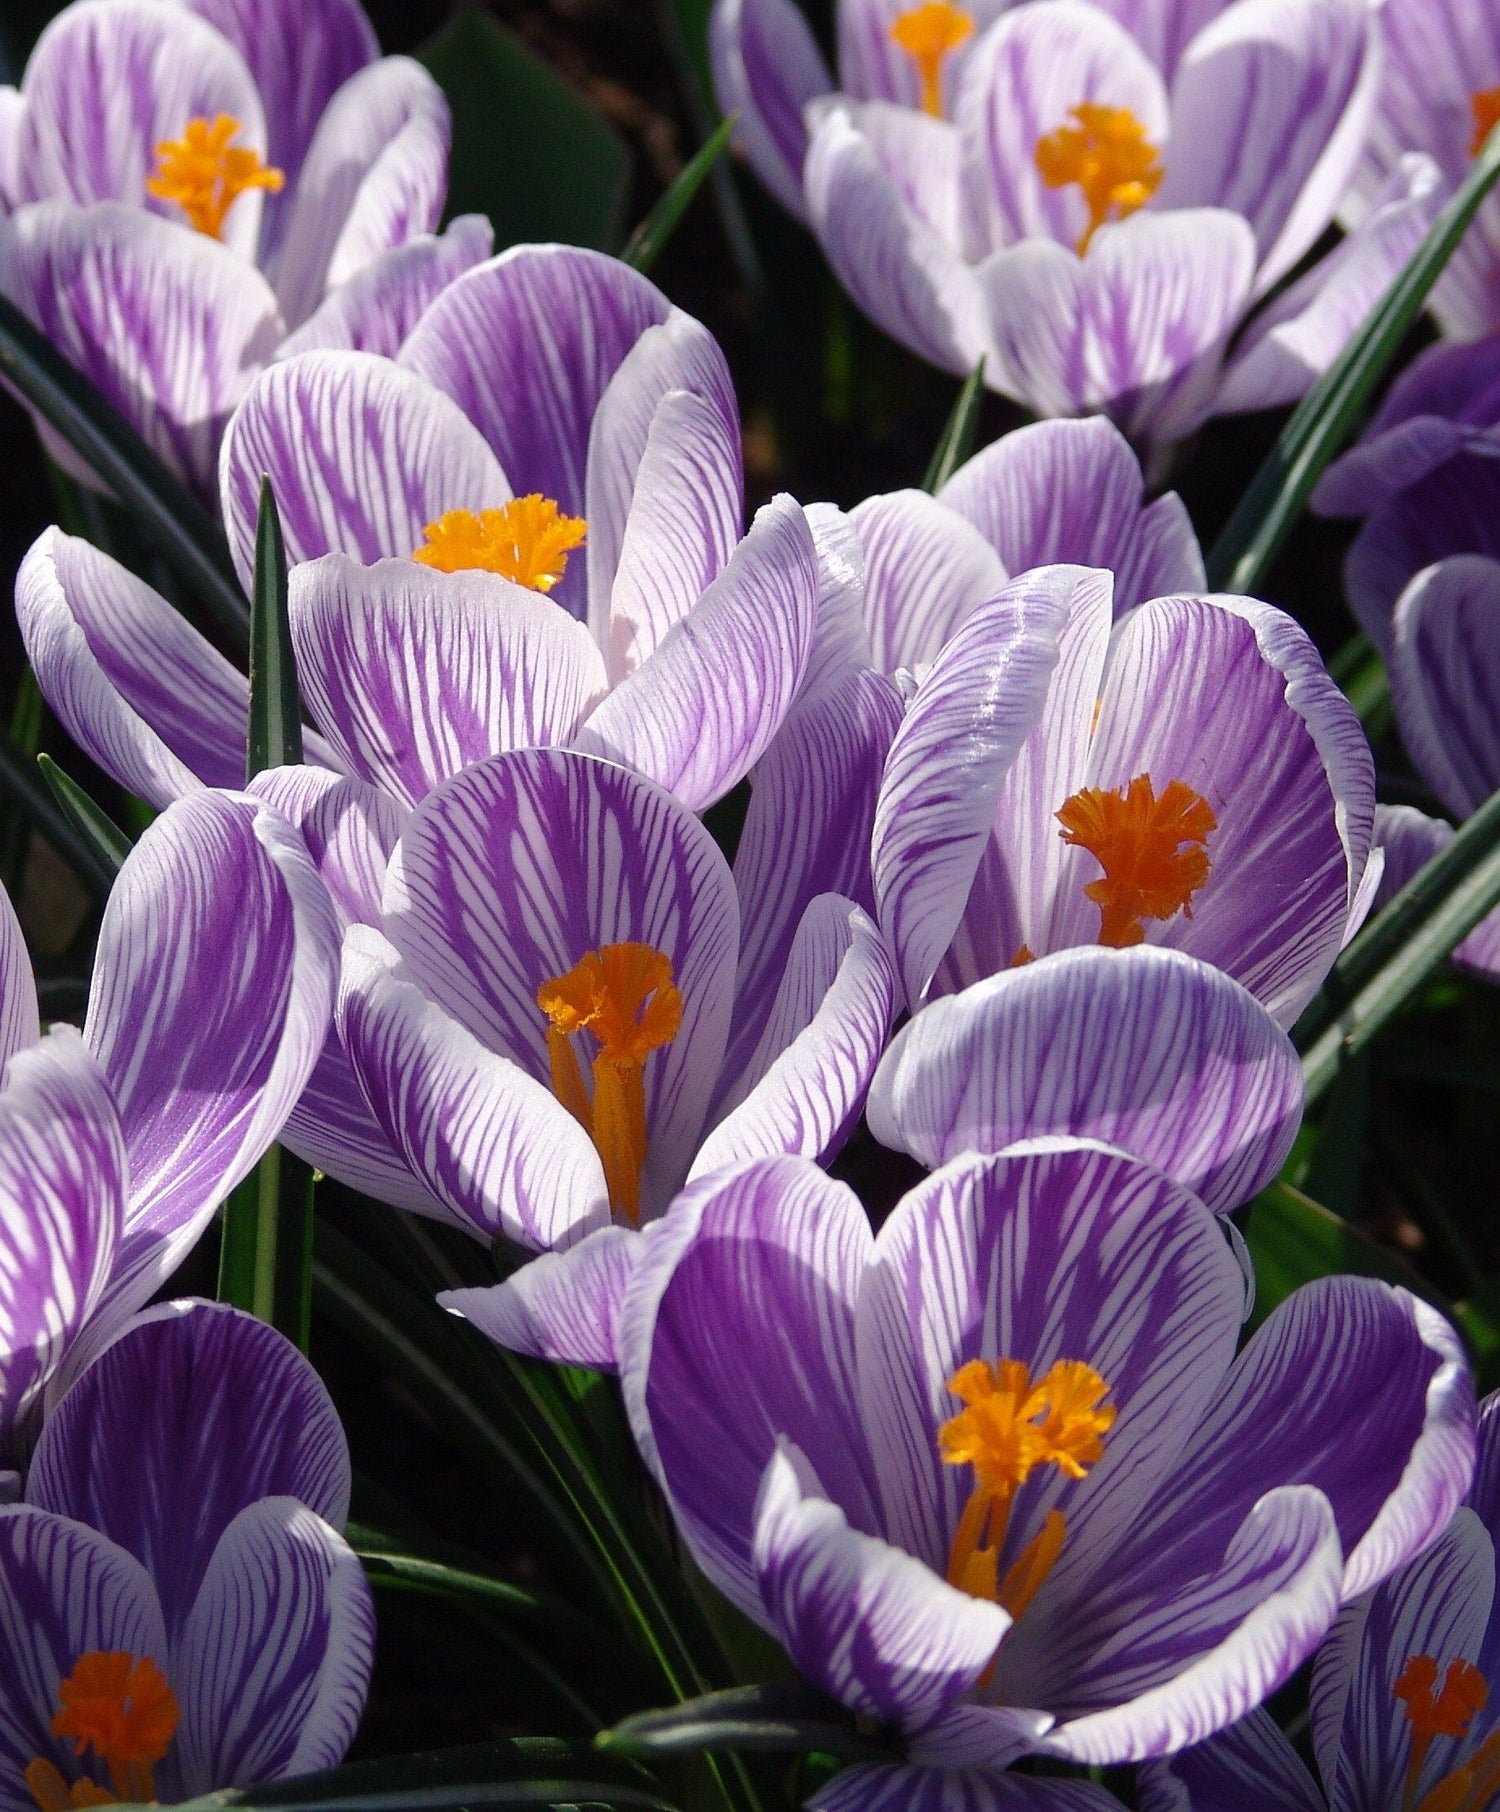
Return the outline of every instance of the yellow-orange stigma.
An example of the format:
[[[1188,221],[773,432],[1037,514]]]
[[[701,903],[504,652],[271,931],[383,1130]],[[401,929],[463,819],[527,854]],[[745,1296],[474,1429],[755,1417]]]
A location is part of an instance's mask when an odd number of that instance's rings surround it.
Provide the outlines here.
[[[1104,876],[1085,885],[1083,893],[1101,909],[1100,945],[1124,948],[1144,941],[1144,919],[1168,920],[1181,910],[1189,918],[1192,895],[1206,883],[1212,863],[1204,845],[1217,827],[1217,817],[1205,799],[1180,780],[1169,781],[1158,798],[1148,774],[1133,777],[1126,789],[1084,789],[1070,796],[1056,814],[1064,842],[1087,849],[1101,865]]]
[[[1491,131],[1500,120],[1500,86],[1475,92],[1471,97],[1471,106],[1473,121],[1473,130],[1469,147],[1470,157],[1478,157]]]
[[[641,1177],[648,1151],[643,1070],[650,1053],[672,1042],[680,1029],[683,1006],[668,957],[648,944],[617,943],[586,953],[568,973],[546,981],[538,991],[537,1002],[547,1019],[552,1086],[557,1097],[587,1131],[600,1155],[612,1210],[633,1226],[639,1223]],[[591,1065],[592,1097],[587,1089],[571,1037],[587,1032],[595,1047]]]
[[[234,146],[231,142],[242,128],[232,116],[220,113],[212,122],[199,116],[189,121],[180,140],[165,140],[156,145],[156,168],[145,184],[149,194],[180,205],[195,231],[221,239],[225,219],[236,200],[247,190],[280,191],[285,180],[281,170],[265,165],[254,148]]]
[[[1110,1387],[1097,1371],[1081,1361],[1060,1360],[1033,1386],[1027,1364],[1003,1357],[993,1364],[980,1360],[968,1362],[949,1380],[947,1389],[966,1405],[938,1429],[938,1446],[945,1464],[972,1466],[975,1481],[951,1545],[946,1577],[958,1590],[999,1603],[1014,1619],[1022,1615],[1062,1552],[1067,1521],[1061,1511],[1049,1509],[1039,1530],[1000,1576],[999,1561],[1014,1496],[1036,1468],[1052,1465],[1069,1478],[1080,1479],[1104,1454],[1104,1438],[1116,1419],[1116,1408],[1104,1402]]]
[[[544,594],[550,592],[566,573],[568,554],[584,541],[588,529],[584,520],[563,515],[555,501],[536,493],[478,513],[462,509],[449,511],[423,529],[427,542],[413,552],[412,559],[441,571],[484,570]]]
[[[1466,1734],[1474,1717],[1486,1707],[1489,1695],[1486,1681],[1479,1670],[1463,1659],[1454,1659],[1442,1670],[1434,1656],[1420,1654],[1409,1657],[1393,1689],[1395,1698],[1403,1703],[1411,1740],[1401,1812],[1488,1812],[1500,1790],[1500,1730],[1493,1732],[1465,1763],[1449,1772],[1418,1800],[1420,1779],[1431,1744],[1436,1737],[1459,1738]]]
[[[1070,120],[1042,138],[1036,146],[1035,160],[1043,181],[1052,189],[1078,184],[1089,211],[1089,222],[1076,248],[1080,256],[1086,252],[1097,229],[1108,221],[1123,219],[1145,205],[1159,188],[1164,174],[1157,147],[1149,140],[1145,127],[1132,111],[1084,101],[1070,109]]]
[[[129,1802],[152,1803],[155,1799],[152,1766],[166,1756],[180,1719],[176,1696],[155,1661],[123,1651],[91,1651],[83,1654],[59,1687],[59,1708],[50,1725],[53,1736],[73,1739],[78,1757],[91,1748],[108,1767],[113,1793],[86,1777],[69,1785],[52,1761],[39,1757],[24,1770],[28,1788],[41,1812],[67,1812],[72,1808]]]
[[[968,11],[945,0],[925,0],[922,4],[901,13],[889,27],[889,37],[915,62],[921,85],[921,104],[924,111],[934,117],[943,118],[942,73],[946,58],[973,34],[974,18]]]

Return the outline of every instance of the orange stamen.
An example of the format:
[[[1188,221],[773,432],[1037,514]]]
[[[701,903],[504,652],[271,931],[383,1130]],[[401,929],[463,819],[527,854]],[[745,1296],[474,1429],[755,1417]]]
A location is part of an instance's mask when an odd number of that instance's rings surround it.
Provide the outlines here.
[[[227,214],[241,194],[249,190],[279,191],[284,185],[283,171],[265,165],[254,148],[233,146],[230,141],[242,130],[239,121],[222,113],[211,122],[198,116],[188,121],[182,140],[164,140],[156,146],[157,167],[145,184],[149,194],[179,204],[195,231],[220,239]]]
[[[553,500],[533,494],[514,500],[498,509],[449,511],[425,527],[426,543],[413,552],[412,559],[443,572],[482,569],[544,594],[551,591],[565,574],[568,554],[586,539],[586,522],[563,515]]]
[[[127,1802],[150,1803],[155,1799],[152,1767],[168,1753],[180,1717],[176,1696],[155,1661],[123,1651],[90,1651],[81,1656],[59,1688],[60,1706],[51,1723],[52,1735],[73,1739],[78,1757],[91,1747],[109,1769],[113,1794],[86,1778],[69,1786],[53,1763],[40,1757],[24,1771],[28,1786],[41,1812],[65,1812],[72,1808]]]
[[[1500,1779],[1500,1732],[1490,1738],[1464,1765],[1451,1771],[1417,1802],[1420,1778],[1431,1744],[1436,1737],[1461,1738],[1488,1701],[1488,1686],[1480,1671],[1462,1658],[1453,1659],[1443,1672],[1434,1656],[1420,1654],[1409,1657],[1394,1687],[1394,1696],[1403,1703],[1411,1741],[1401,1812],[1482,1812],[1490,1803]]]
[[[1478,157],[1491,131],[1500,120],[1500,86],[1475,92],[1471,97],[1471,107],[1474,125],[1469,148],[1470,157]]]
[[[943,118],[942,89],[942,69],[948,56],[973,34],[974,18],[968,11],[945,0],[925,0],[922,4],[901,13],[889,27],[889,37],[916,63],[921,85],[921,106],[932,117]]]
[[[1143,942],[1145,919],[1168,920],[1179,911],[1190,917],[1190,900],[1207,880],[1212,864],[1204,846],[1218,821],[1207,801],[1178,779],[1169,781],[1158,799],[1148,774],[1134,777],[1125,790],[1084,789],[1070,796],[1056,814],[1064,842],[1084,848],[1100,862],[1104,876],[1084,886],[1084,894],[1101,908],[1100,945],[1119,948]]]
[[[1070,109],[1069,118],[1076,123],[1061,125],[1037,143],[1034,160],[1046,186],[1056,189],[1077,183],[1089,209],[1089,223],[1076,248],[1080,256],[1086,252],[1097,229],[1111,219],[1121,220],[1144,206],[1160,187],[1164,174],[1157,147],[1147,137],[1145,125],[1129,110],[1084,101]]]

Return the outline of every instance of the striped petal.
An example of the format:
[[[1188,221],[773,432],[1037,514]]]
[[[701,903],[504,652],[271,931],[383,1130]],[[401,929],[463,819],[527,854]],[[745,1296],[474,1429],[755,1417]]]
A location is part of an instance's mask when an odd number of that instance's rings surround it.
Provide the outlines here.
[[[1458,555],[1429,567],[1416,576],[1397,601],[1389,662],[1392,696],[1403,741],[1417,769],[1451,812],[1461,819],[1479,807],[1500,784],[1500,660],[1494,631],[1500,619],[1500,561],[1475,555]]]
[[[737,115],[736,146],[781,205],[800,219],[803,215],[802,168],[808,142],[803,112],[808,102],[831,91],[835,85],[804,14],[791,0],[718,0],[710,14],[708,42],[716,96],[722,113]]]
[[[472,1323],[489,1339],[504,1348],[556,1363],[611,1372],[617,1370],[617,1328],[619,1311],[644,1243],[632,1229],[606,1225],[566,1249],[541,1254],[498,1285],[440,1293],[438,1303]]]
[[[184,1688],[178,1747],[184,1787],[189,1795],[274,1781],[335,1766],[344,1758],[364,1708],[374,1656],[375,1616],[372,1595],[359,1559],[335,1530],[291,1496],[272,1495],[243,1509],[220,1537],[181,1633],[175,1660]]]
[[[765,753],[795,697],[806,669],[818,613],[819,584],[815,551],[805,514],[784,494],[762,509],[726,567],[688,614],[669,629],[649,659],[605,697],[574,740],[576,749],[621,763],[657,782],[694,810],[701,810],[728,791]]]
[[[1295,1748],[1267,1712],[1261,1708],[1209,1741],[1139,1770],[1140,1812],[1326,1812],[1327,1801]]]
[[[329,899],[294,831],[274,811],[247,797],[203,792],[171,806],[143,835],[114,885],[101,925],[85,1037],[115,1096],[130,1156],[130,1194],[125,1244],[110,1289],[108,1313],[113,1324],[144,1301],[194,1244],[218,1203],[256,1162],[284,1123],[317,1059],[329,1023],[336,972],[338,933]]]
[[[1186,509],[1175,492],[1145,504],[1143,475],[1134,450],[1110,420],[1099,418],[1040,422],[1006,433],[959,468],[939,493],[939,500],[975,525],[1011,574],[1059,562],[1107,568],[1114,573],[1114,609],[1117,616],[1143,601],[1175,592],[1204,589],[1203,558]]]
[[[865,1763],[844,1768],[806,1803],[812,1812],[1114,1812],[1119,1802],[1108,1790],[1085,1780],[948,1769],[939,1765],[920,1767],[899,1764]]]
[[[370,565],[386,556],[405,557],[424,543],[424,528],[451,508],[478,511],[508,502],[511,487],[477,432],[453,405],[421,380],[385,359],[358,352],[310,352],[274,365],[252,386],[226,432],[220,467],[221,508],[235,562],[247,585],[253,572],[255,535],[262,475],[270,476],[280,512],[289,560],[293,565],[335,551]]]
[[[886,674],[932,660],[974,609],[999,594],[1009,574],[985,537],[940,502],[921,491],[903,491],[866,499],[849,516],[858,535],[864,562],[864,610],[874,665]]]
[[[34,1455],[27,1486],[28,1502],[96,1529],[136,1557],[148,1571],[159,1595],[169,1635],[179,1641],[221,1537],[243,1510],[267,1497],[291,1496],[339,1529],[347,1516],[350,1486],[349,1452],[334,1405],[315,1371],[290,1342],[262,1321],[225,1305],[185,1301],[159,1305],[134,1318],[104,1353],[83,1371],[47,1420]]]
[[[302,325],[330,293],[388,251],[436,228],[445,198],[451,125],[447,102],[432,77],[409,57],[385,57],[350,76],[329,101],[312,139],[286,217],[273,274],[285,317],[291,327]]]
[[[487,572],[435,573],[409,560],[391,559],[364,567],[340,554],[297,566],[290,579],[291,627],[303,696],[349,768],[405,805],[413,805],[441,781],[482,757],[519,747],[565,743],[606,687],[602,662],[588,631],[548,598]]]
[[[644,1207],[663,1206],[686,1174],[720,1070],[730,1010],[739,921],[732,879],[709,835],[689,812],[647,780],[572,752],[532,750],[493,758],[466,770],[427,798],[414,814],[390,867],[385,898],[385,930],[414,981],[482,1044],[550,1087],[548,1023],[536,1000],[545,982],[568,974],[585,954],[612,943],[642,943],[668,956],[682,1002],[681,1029],[646,1064],[644,1083],[649,1144],[642,1193]]]
[[[1383,861],[1372,909],[1381,910],[1415,874],[1453,840],[1453,827],[1444,820],[1433,818],[1412,807],[1377,805],[1374,836]],[[1491,912],[1455,949],[1450,960],[1461,970],[1486,979],[1500,979],[1500,909]]]
[[[4,1075],[5,1067],[17,1052],[35,1044],[40,1036],[40,1019],[28,948],[17,916],[8,894],[0,886],[0,1081]]]
[[[1000,974],[926,1007],[898,1037],[876,1075],[869,1105],[870,1128],[878,1139],[934,1168],[967,1151],[996,1152],[1022,1139],[1056,1133],[1096,1138],[1149,1162],[1184,1184],[1218,1213],[1243,1204],[1279,1172],[1301,1121],[1303,1090],[1299,1062],[1289,1040],[1253,998],[1227,976],[1182,954],[1143,946],[1126,951],[1076,948]]]

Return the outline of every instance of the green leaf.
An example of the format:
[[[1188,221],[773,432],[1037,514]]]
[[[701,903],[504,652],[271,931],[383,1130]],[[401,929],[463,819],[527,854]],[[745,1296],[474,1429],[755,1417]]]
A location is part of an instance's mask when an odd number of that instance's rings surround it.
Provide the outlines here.
[[[503,1806],[588,1806],[641,1808],[646,1812],[676,1812],[676,1808],[640,1776],[583,1745],[536,1737],[496,1741],[457,1749],[364,1762],[259,1787],[221,1791],[182,1803],[179,1812],[334,1812],[414,1812],[418,1809]]]
[[[283,536],[271,481],[263,475],[259,504],[251,609],[247,759],[247,781],[271,767],[301,764],[303,757],[300,700],[289,621],[288,574]]]
[[[730,114],[720,124],[701,148],[680,172],[633,233],[620,255],[622,262],[643,273],[651,269],[732,138],[738,115]]]
[[[133,847],[132,841],[89,796],[86,792],[47,755],[42,752],[35,759],[58,805],[79,839],[87,846],[91,867],[107,888],[113,881]]]
[[[447,96],[454,120],[446,218],[475,211],[490,216],[498,246],[554,240],[609,251],[619,244],[632,175],[630,154],[623,141],[575,89],[510,31],[474,8],[465,8],[417,54]]]
[[[774,1682],[716,1692],[675,1706],[630,1716],[595,1739],[597,1749],[650,1760],[710,1751],[773,1754],[817,1752],[851,1760],[891,1761],[897,1752],[856,1728],[848,1712],[800,1682]]]
[[[222,1215],[218,1299],[240,1308],[275,1326],[305,1353],[308,1346],[312,1287],[313,1171],[304,1161],[280,1147],[272,1147],[225,1202]]]
[[[1211,551],[1207,563],[1210,590],[1254,594],[1323,471],[1346,440],[1420,312],[1429,293],[1473,217],[1500,174],[1500,131],[1492,131],[1459,189],[1446,204],[1416,252],[1340,356],[1299,405]]]
[[[973,452],[984,395],[985,358],[981,356],[980,361],[963,385],[922,481],[922,488],[930,494],[936,494]]]
[[[221,631],[237,649],[245,646],[248,624],[246,604],[218,528],[190,492],[99,391],[73,367],[10,301],[0,296],[0,374],[30,403],[113,491],[138,525],[152,538]]]

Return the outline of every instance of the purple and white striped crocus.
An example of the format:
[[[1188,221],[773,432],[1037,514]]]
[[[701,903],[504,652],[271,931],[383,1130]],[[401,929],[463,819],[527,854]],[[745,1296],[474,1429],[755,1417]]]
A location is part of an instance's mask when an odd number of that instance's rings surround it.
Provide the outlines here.
[[[856,1120],[891,1023],[896,980],[875,923],[848,898],[824,893],[790,926],[774,913],[758,921],[758,895],[743,890],[699,820],[654,783],[589,755],[539,748],[493,757],[449,780],[414,810],[388,863],[379,930],[356,926],[347,935],[338,1017],[347,1052],[377,1121],[440,1213],[486,1240],[502,1235],[537,1257],[501,1286],[445,1299],[502,1343],[566,1362],[612,1367],[615,1306],[641,1243],[638,1228],[657,1219],[686,1178],[766,1151],[831,1156]],[[773,897],[781,876],[766,862],[754,878]]]
[[[1210,1210],[1161,1172],[1095,1141],[1044,1139],[999,1155],[956,1158],[906,1197],[875,1236],[856,1197],[803,1159],[771,1157],[702,1179],[650,1230],[620,1313],[618,1345],[625,1400],[638,1442],[699,1565],[739,1609],[775,1635],[812,1683],[885,1729],[902,1756],[846,1769],[811,1802],[823,1812],[947,1805],[1107,1806],[1099,1788],[1002,1772],[1025,1754],[1096,1765],[1162,1756],[1232,1724],[1287,1679],[1325,1636],[1339,1609],[1419,1554],[1441,1533],[1470,1483],[1474,1448],[1473,1391],[1455,1334],[1439,1314],[1404,1292],[1364,1278],[1328,1278],[1294,1293],[1240,1351],[1242,1274]]]
[[[0,893],[0,1242],[8,1254],[0,1300],[0,1463],[25,1449],[48,1385],[106,1339],[161,1286],[196,1243],[220,1202],[274,1141],[309,1077],[324,1039],[334,999],[339,934],[322,884],[296,833],[260,799],[205,791],[170,808],[146,831],[117,878],[102,918],[85,1028],[55,1025],[42,1034],[27,954],[14,911]]]
[[[0,1805],[8,1812],[59,1812],[120,1802],[170,1803],[335,1766],[349,1747],[363,1707],[373,1658],[374,1608],[360,1562],[341,1535],[350,1500],[350,1458],[335,1408],[313,1368],[275,1329],[222,1305],[180,1300],[144,1311],[83,1371],[49,1416],[32,1457],[22,1501],[0,1507]]]
[[[1496,1540],[1500,1533],[1500,1399],[1492,1395],[1480,1406],[1477,1465],[1471,1490],[1446,1530],[1427,1551],[1342,1612],[1314,1662],[1311,1695],[1316,1778],[1268,1714],[1260,1710],[1219,1737],[1142,1771],[1140,1802],[1143,1812],[1390,1812],[1406,1807],[1415,1812],[1486,1812],[1500,1787],[1500,1697],[1492,1688],[1500,1642],[1495,1606]]]
[[[1377,878],[1371,858],[1374,769],[1361,726],[1303,631],[1280,611],[1250,598],[1187,595],[1146,601],[1113,625],[1109,572],[1058,565],[1023,575],[968,618],[918,682],[887,761],[874,823],[873,866],[879,917],[897,960],[910,1006],[1072,945],[1169,944],[1232,975],[1284,1026],[1295,1020],[1365,910]]]
[[[1380,76],[1380,32],[1368,0],[1239,0],[1228,6],[1093,5],[1077,0],[966,8],[946,0],[839,0],[839,85],[831,79],[794,0],[717,0],[712,24],[719,102],[740,114],[742,145],[763,181],[812,227],[838,277],[868,315],[910,349],[951,371],[969,371],[983,355],[989,384],[1045,415],[1108,411],[1136,441],[1160,447],[1218,411],[1256,409],[1298,398],[1331,360],[1413,249],[1434,209],[1439,172],[1420,154],[1399,160],[1357,231],[1259,314],[1228,355],[1228,341],[1329,225],[1359,162]]]
[[[489,224],[470,216],[434,238],[446,191],[450,125],[446,101],[429,75],[410,58],[384,58],[356,0],[73,0],[43,33],[18,89],[0,89],[0,286],[186,479],[211,498],[220,434],[254,374],[283,346],[329,342],[392,350],[440,288],[491,250]],[[87,473],[50,434],[48,441],[81,477]]]

